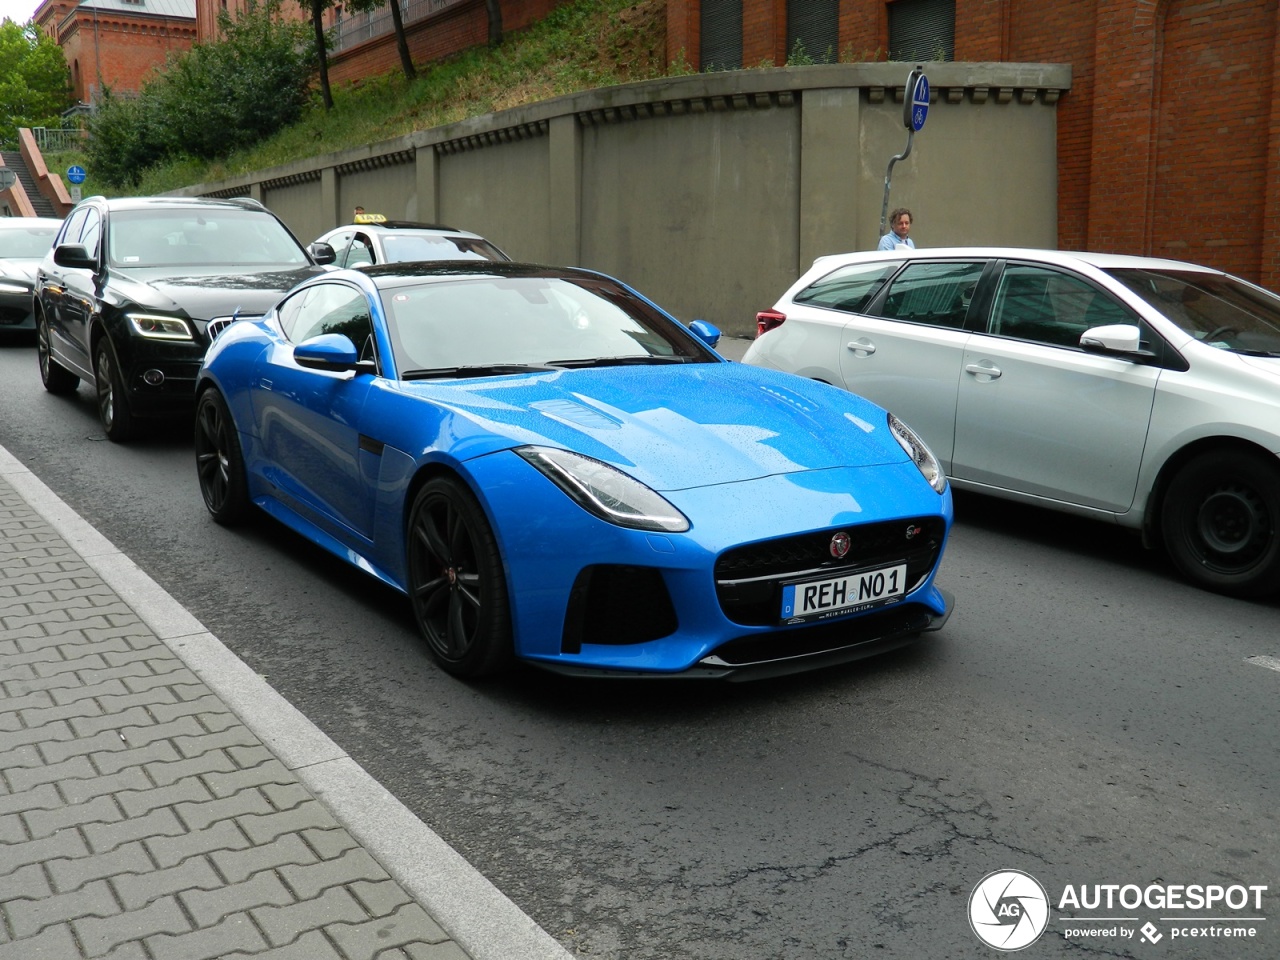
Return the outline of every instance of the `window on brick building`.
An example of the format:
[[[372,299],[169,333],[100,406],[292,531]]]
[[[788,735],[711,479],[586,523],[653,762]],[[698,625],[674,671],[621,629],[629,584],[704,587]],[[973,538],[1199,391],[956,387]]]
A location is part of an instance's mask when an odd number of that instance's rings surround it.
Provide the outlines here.
[[[701,7],[700,69],[704,71],[741,69],[742,65],[742,0],[703,0]]]
[[[896,0],[889,4],[889,56],[890,60],[911,61],[955,60],[955,0]]]
[[[839,0],[787,0],[787,51],[788,61],[833,63],[839,61],[838,14]]]

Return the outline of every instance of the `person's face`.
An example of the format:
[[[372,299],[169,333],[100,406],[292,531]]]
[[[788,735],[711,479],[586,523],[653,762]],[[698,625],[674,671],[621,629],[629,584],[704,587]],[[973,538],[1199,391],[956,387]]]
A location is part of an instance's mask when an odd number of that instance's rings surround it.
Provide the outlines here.
[[[892,224],[892,231],[899,237],[904,239],[908,236],[911,225],[911,220],[909,216],[904,214],[899,216]]]

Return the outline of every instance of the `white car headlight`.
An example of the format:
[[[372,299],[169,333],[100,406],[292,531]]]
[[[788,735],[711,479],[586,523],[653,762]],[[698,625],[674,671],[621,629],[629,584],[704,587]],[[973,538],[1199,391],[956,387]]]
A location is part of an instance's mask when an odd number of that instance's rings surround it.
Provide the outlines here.
[[[686,517],[660,495],[635,479],[606,463],[562,449],[534,446],[515,448],[516,453],[530,463],[564,491],[568,496],[595,516],[616,525],[638,529],[668,532],[683,532],[691,527]]]
[[[127,316],[135,332],[141,336],[157,339],[180,340],[193,340],[190,329],[184,319],[168,316],[131,313]]]
[[[897,441],[912,460],[933,489],[940,494],[946,490],[947,479],[937,459],[919,436],[894,415],[890,413],[888,417],[888,427]]]

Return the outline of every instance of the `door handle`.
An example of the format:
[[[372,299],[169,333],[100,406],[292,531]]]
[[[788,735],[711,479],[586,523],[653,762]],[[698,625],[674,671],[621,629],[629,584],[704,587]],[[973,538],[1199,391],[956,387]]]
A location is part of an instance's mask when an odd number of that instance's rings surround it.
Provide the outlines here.
[[[868,356],[876,353],[876,347],[870,340],[864,337],[856,341],[852,341],[847,344],[847,349],[861,356]]]
[[[970,374],[980,377],[986,377],[993,380],[998,378],[1002,375],[1002,371],[997,367],[991,364],[985,362],[969,364],[965,366],[965,371]]]

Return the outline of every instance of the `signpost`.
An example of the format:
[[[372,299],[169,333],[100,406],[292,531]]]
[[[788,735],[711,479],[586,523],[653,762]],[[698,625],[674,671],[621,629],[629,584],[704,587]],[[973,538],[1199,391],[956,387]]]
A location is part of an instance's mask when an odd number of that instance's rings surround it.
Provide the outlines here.
[[[908,132],[907,143],[903,152],[890,159],[886,173],[879,236],[883,237],[887,231],[887,218],[892,170],[897,161],[907,158],[911,152],[914,134],[922,129],[927,119],[929,109],[930,87],[922,66],[918,65],[909,72],[904,92],[903,122]]]
[[[81,166],[77,165],[73,165],[68,167],[66,172],[67,178],[73,185],[69,191],[72,202],[77,203],[81,200],[81,189],[80,185],[84,182],[87,176],[87,171]]]

